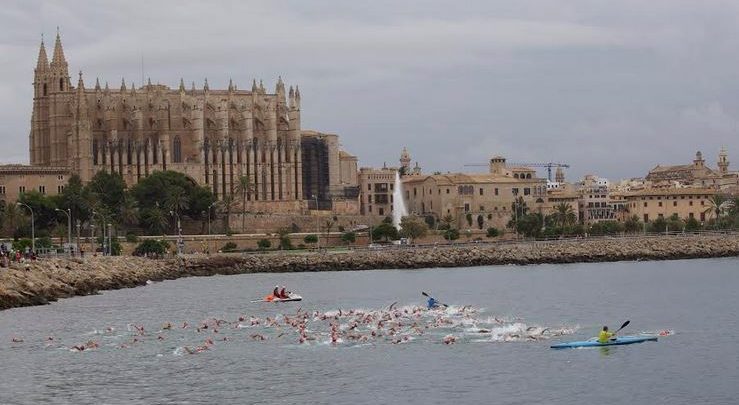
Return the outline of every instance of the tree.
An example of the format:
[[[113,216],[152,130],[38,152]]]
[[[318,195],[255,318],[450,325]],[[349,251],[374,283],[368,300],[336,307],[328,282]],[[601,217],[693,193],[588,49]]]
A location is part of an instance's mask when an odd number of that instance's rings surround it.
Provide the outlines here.
[[[290,237],[289,238],[290,230],[286,228],[281,228],[278,230],[279,240],[279,248],[282,250],[289,250],[293,249],[292,243]]]
[[[179,186],[174,185],[169,189],[165,198],[164,205],[166,209],[175,213],[180,214],[187,210],[190,206],[190,197],[185,189]]]
[[[14,204],[8,204],[3,211],[2,218],[2,227],[3,235],[13,237],[21,236],[23,230],[30,224],[30,217],[26,218],[20,208]]]
[[[110,173],[103,171],[99,171],[93,177],[87,185],[85,185],[82,197],[86,200],[87,207],[93,208],[97,211],[102,213],[105,217],[120,223],[122,222],[119,216],[121,204],[125,201],[126,185],[121,175],[114,173]]]
[[[141,210],[140,215],[140,224],[149,234],[160,235],[164,233],[169,224],[169,218],[160,207],[149,207]]]
[[[688,231],[696,231],[700,229],[701,227],[700,223],[693,217],[690,217],[685,220],[685,230]]]
[[[734,201],[725,196],[720,194],[717,194],[707,199],[708,207],[703,211],[711,218],[717,219],[726,214],[735,207]]]
[[[398,231],[393,225],[385,222],[373,228],[372,235],[373,240],[382,240],[386,241],[391,240],[396,240],[399,238]]]
[[[401,229],[400,231],[401,235],[408,238],[413,242],[418,238],[425,236],[428,230],[428,227],[426,223],[418,218],[413,216],[406,216],[401,219],[400,227]]]
[[[59,216],[55,210],[57,207],[55,200],[34,190],[29,192],[22,193],[18,198],[18,202],[28,205],[33,209],[35,227],[37,236],[43,234],[44,231],[47,234],[58,224]],[[26,207],[19,207],[22,213],[30,217],[31,214]]]
[[[532,214],[527,214],[520,217],[514,222],[516,230],[520,233],[527,237],[538,237],[541,235],[543,224],[543,215],[536,213]]]
[[[553,216],[555,221],[555,225],[561,227],[572,224],[577,220],[576,216],[572,207],[569,203],[565,202],[561,202],[554,206],[554,212]]]
[[[496,237],[500,235],[500,234],[499,230],[493,227],[488,227],[487,230],[486,236],[489,237]]]
[[[348,231],[350,232],[344,232],[341,237],[342,242],[346,243],[347,244],[352,244],[356,242],[356,233],[354,232]]]
[[[660,216],[650,223],[650,231],[653,232],[665,232],[667,227],[667,221],[664,217]]]
[[[310,235],[306,235],[303,240],[307,244],[314,244],[318,242],[318,236],[314,234],[308,234]]]
[[[118,216],[121,225],[125,226],[123,227],[133,226],[137,224],[139,220],[139,215],[138,204],[136,200],[129,194],[125,194],[124,198],[119,207]]]
[[[633,215],[627,219],[624,223],[624,228],[625,232],[630,233],[636,233],[642,231],[643,227],[644,226],[640,223],[639,218],[637,215]]]
[[[245,234],[245,226],[246,206],[246,202],[249,195],[252,189],[252,186],[248,176],[240,176],[237,183],[236,188],[236,192],[241,196],[242,204],[242,223],[241,232]]]
[[[477,224],[479,229],[482,230],[484,226],[484,218],[481,214],[477,216]]]
[[[80,177],[74,173],[69,179],[63,191],[57,198],[57,204],[60,209],[65,210],[70,209],[71,217],[73,222],[78,221],[83,222],[89,219],[90,215],[90,197],[87,190],[83,186]]]
[[[458,230],[454,228],[450,228],[450,229],[445,230],[442,235],[443,235],[444,239],[451,241],[453,241],[459,239],[460,235]]]
[[[472,226],[473,218],[472,220],[472,215],[471,213],[467,213],[465,216],[466,221],[468,225],[468,226]]]
[[[452,215],[448,214],[442,218],[438,228],[441,230],[448,230],[452,228],[452,224],[454,223],[454,218]]]
[[[333,219],[327,219],[325,223],[326,235],[325,242],[326,240],[325,247],[328,247],[330,239],[330,234],[331,230],[335,224],[335,223]]]

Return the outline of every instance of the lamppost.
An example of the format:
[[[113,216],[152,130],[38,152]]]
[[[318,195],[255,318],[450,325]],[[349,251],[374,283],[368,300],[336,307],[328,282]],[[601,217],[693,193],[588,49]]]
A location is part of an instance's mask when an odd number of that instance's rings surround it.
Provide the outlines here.
[[[81,227],[81,222],[78,218],[76,221],[76,246],[79,247],[79,243]]]
[[[55,211],[64,213],[67,217],[68,226],[68,243],[70,246],[70,252],[71,254],[72,244],[72,239],[71,214],[71,209],[63,210],[56,208]]]
[[[175,211],[170,211],[170,215],[175,216],[177,222],[176,222],[178,234],[177,243],[177,254],[180,255],[182,254],[182,238],[181,229],[180,218],[177,212]]]
[[[320,253],[320,218],[317,214],[316,217],[316,225],[317,249]],[[314,193],[313,198],[315,200],[316,206],[316,211],[318,211],[318,198],[316,194],[315,195]]]
[[[211,210],[217,203],[218,202],[214,202],[208,206],[208,251],[210,254],[211,248]]]
[[[98,214],[101,219],[102,235],[102,255],[105,256],[107,251],[106,241],[106,221],[104,216],[100,213],[93,210],[92,212],[93,222],[94,220],[94,216]],[[93,236],[93,242],[91,243],[94,243],[94,233]],[[94,224],[90,226],[94,227]],[[94,246],[93,248],[93,253],[94,251]]]
[[[29,209],[29,210],[31,214],[31,223],[32,227],[31,231],[32,235],[32,252],[36,253],[35,246],[35,219],[33,209],[28,205],[17,201],[16,205],[19,206],[23,206]]]
[[[112,225],[113,224],[109,223],[107,225],[108,231],[107,229],[108,241],[108,255],[111,256],[112,256]]]

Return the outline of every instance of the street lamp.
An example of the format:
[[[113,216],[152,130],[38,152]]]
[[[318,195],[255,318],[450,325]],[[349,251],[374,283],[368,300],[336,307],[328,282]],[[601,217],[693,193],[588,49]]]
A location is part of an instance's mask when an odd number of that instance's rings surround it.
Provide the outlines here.
[[[317,249],[320,253],[320,218],[317,214],[316,217],[316,227]],[[316,211],[318,211],[318,198],[316,194],[315,195],[314,193],[313,198],[315,201],[316,206]]]
[[[27,207],[31,214],[31,223],[32,227],[31,231],[32,235],[32,252],[36,253],[35,246],[35,219],[33,209],[28,205],[20,202],[16,202],[17,207],[18,206],[22,206]]]
[[[217,203],[218,202],[214,202],[208,206],[208,251],[210,254],[211,248],[211,210]]]
[[[102,233],[102,255],[105,256],[107,251],[106,240],[106,223],[105,225],[106,220],[104,216],[100,213],[93,210],[92,212],[93,220],[94,222],[94,217],[95,215],[99,215],[101,219]],[[91,243],[94,243],[94,233],[93,236],[93,242]],[[94,251],[94,246],[93,248],[93,253]],[[93,226],[94,228],[94,225],[90,225]]]
[[[109,223],[107,225],[108,231],[107,229],[108,241],[108,255],[111,256],[112,256],[112,225],[113,224]]]
[[[71,209],[63,210],[56,208],[55,211],[64,213],[67,217],[68,226],[68,243],[70,246],[70,254],[71,252],[72,246],[72,242],[71,237],[72,239],[71,220]]]
[[[176,222],[178,234],[177,243],[177,254],[180,255],[182,254],[182,240],[181,227],[179,214],[175,211],[170,211],[170,215],[175,216],[176,218],[177,224]]]

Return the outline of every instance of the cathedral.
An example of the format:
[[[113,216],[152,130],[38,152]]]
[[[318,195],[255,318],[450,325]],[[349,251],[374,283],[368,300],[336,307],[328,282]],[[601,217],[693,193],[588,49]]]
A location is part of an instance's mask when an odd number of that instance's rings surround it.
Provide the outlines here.
[[[119,173],[130,186],[156,170],[171,170],[183,173],[197,183],[210,189],[219,199],[235,194],[241,177],[249,178],[248,202],[251,208],[273,212],[296,212],[306,207],[306,201],[319,200],[329,201],[344,191],[328,189],[339,181],[328,178],[330,172],[341,172],[340,168],[328,168],[345,162],[329,161],[329,152],[319,133],[301,130],[301,96],[298,87],[286,89],[280,77],[273,92],[267,92],[262,82],[253,81],[250,91],[239,89],[231,82],[226,90],[210,89],[206,78],[203,88],[187,87],[181,78],[177,89],[149,81],[140,88],[122,81],[117,89],[96,80],[94,85],[85,85],[81,71],[74,87],[58,32],[50,62],[42,40],[33,79],[34,96],[29,145],[31,166],[66,168],[70,174],[78,174],[84,182],[100,171]],[[306,160],[315,163],[303,165]]]

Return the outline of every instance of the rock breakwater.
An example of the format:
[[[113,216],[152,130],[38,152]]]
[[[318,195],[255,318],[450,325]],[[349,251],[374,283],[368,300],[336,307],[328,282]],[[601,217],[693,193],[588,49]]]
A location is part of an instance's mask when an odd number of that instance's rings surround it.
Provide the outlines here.
[[[174,259],[156,260],[134,257],[89,257],[84,259],[45,259],[28,264],[14,264],[8,269],[0,269],[0,309],[43,304],[65,297],[94,294],[102,290],[126,288],[145,285],[148,280],[157,281],[189,276],[270,272],[329,271],[376,269],[404,269],[438,267],[465,267],[489,265],[594,262],[633,260],[655,260],[739,256],[739,235],[692,235],[633,238],[607,238],[501,244],[490,244],[361,250],[338,253],[285,253],[240,255],[196,256]]]

